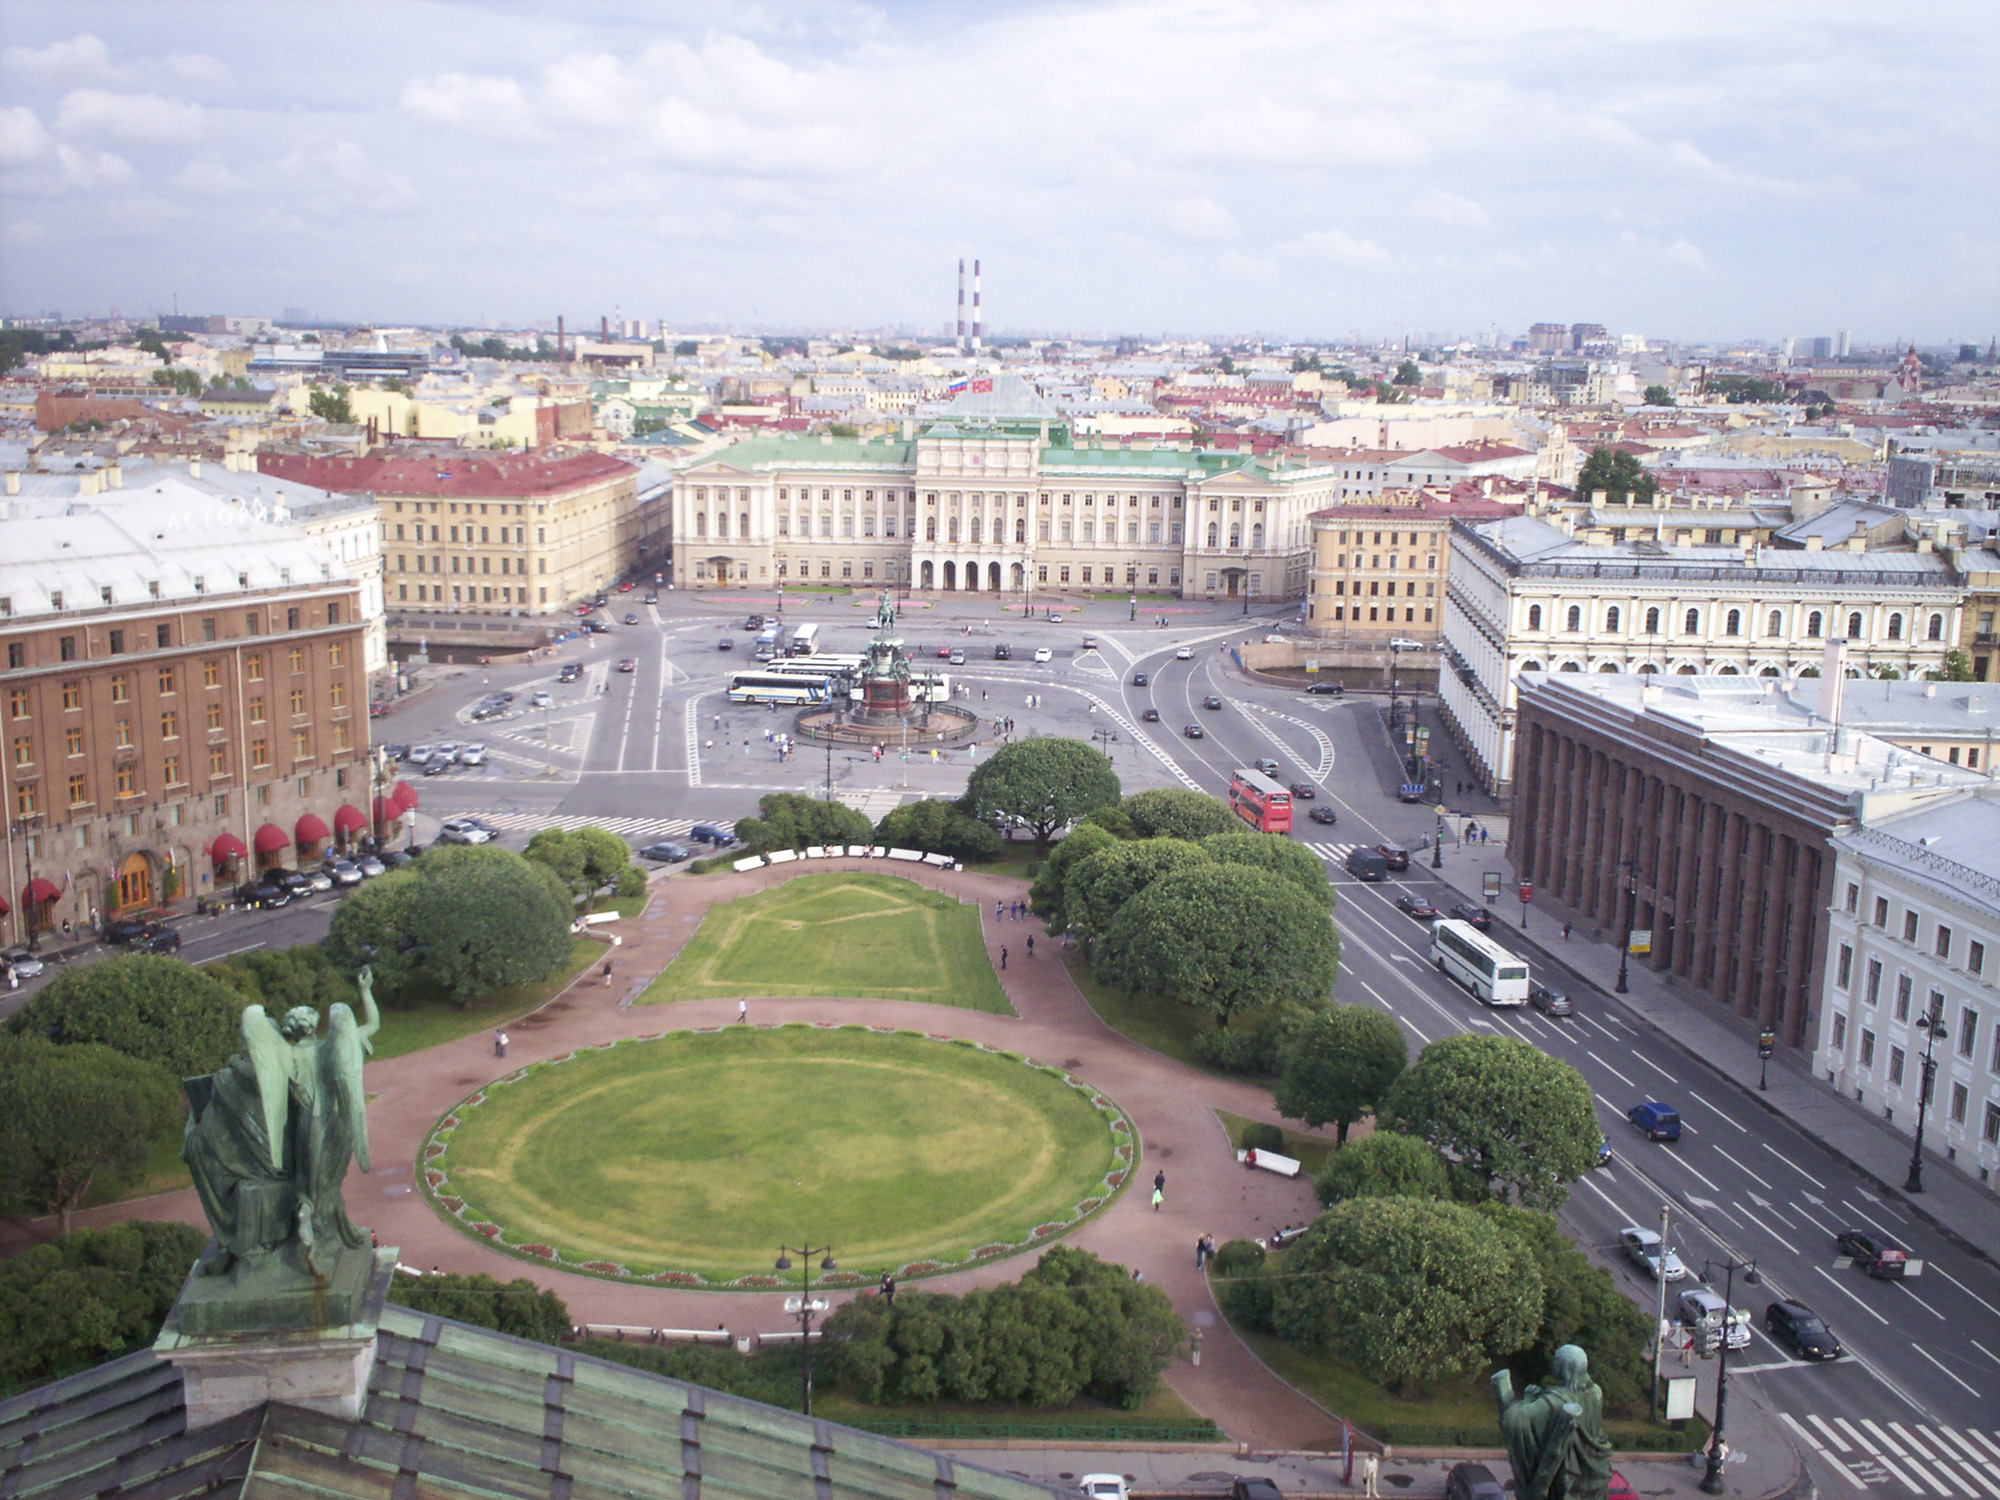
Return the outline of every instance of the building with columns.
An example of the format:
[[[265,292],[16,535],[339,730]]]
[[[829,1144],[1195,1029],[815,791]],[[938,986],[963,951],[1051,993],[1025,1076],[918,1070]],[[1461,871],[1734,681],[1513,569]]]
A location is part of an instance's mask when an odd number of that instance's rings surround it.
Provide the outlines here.
[[[675,581],[683,588],[767,588],[786,582],[946,592],[1055,593],[1127,590],[1202,598],[1303,597],[1310,571],[1310,514],[1337,498],[1337,472],[1328,466],[1140,440],[1079,442],[1044,415],[1008,415],[1003,395],[929,426],[907,421],[899,438],[857,439],[824,434],[751,438],[716,453],[682,473],[674,498]]]
[[[1771,1028],[1786,1045],[1813,1047],[1835,865],[1830,839],[1948,795],[1989,784],[1979,772],[1933,759],[1843,725],[1841,698],[1862,686],[1846,679],[1839,645],[1827,651],[1828,675],[1788,690],[1777,678],[1563,674],[1536,670],[1521,675],[1509,855],[1537,899],[1621,939],[1626,922],[1651,936],[1649,953],[1635,959],[1752,1026]]]

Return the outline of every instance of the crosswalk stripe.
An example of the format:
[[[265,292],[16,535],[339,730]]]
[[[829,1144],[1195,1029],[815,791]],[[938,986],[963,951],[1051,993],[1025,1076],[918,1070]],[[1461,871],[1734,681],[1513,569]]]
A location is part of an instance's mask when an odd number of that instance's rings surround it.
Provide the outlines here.
[[[1867,1429],[1876,1439],[1878,1447],[1888,1449],[1927,1485],[1941,1495],[1949,1498],[1952,1492],[1944,1487],[1922,1469],[1908,1462],[1909,1458],[1898,1441],[1887,1433],[1871,1419],[1861,1418],[1858,1425]],[[1878,1451],[1876,1458],[1916,1493],[1923,1494],[1923,1486],[1909,1479],[1887,1455]]]
[[[550,827],[571,831],[587,826],[597,826],[627,839],[640,840],[685,836],[692,830],[695,820],[680,818],[647,818],[623,815],[593,817],[580,815],[546,814],[516,811],[491,813],[486,820],[502,830],[531,832]],[[734,825],[725,820],[713,821],[712,826],[728,829]]]
[[[1806,1418],[1822,1431],[1842,1454],[1852,1451],[1844,1438],[1816,1414],[1812,1414]]]

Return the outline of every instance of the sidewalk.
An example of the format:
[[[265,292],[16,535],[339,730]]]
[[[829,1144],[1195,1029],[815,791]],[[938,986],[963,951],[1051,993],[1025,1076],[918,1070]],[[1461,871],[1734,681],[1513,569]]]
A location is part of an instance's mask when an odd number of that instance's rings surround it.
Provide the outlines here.
[[[1884,1196],[1936,1227],[1960,1249],[1991,1261],[2000,1249],[2000,1198],[1934,1152],[1927,1152],[1922,1195],[1903,1193],[1913,1141],[1811,1078],[1807,1058],[1782,1047],[1771,1060],[1768,1091],[1759,1091],[1756,1037],[1751,1025],[1682,990],[1677,983],[1637,960],[1628,965],[1628,995],[1614,996],[1619,954],[1615,935],[1584,926],[1578,913],[1536,894],[1524,933],[1514,920],[1519,914],[1511,872],[1495,911],[1506,914],[1507,940],[1536,950],[1547,965],[1596,990],[1701,1062],[1742,1084],[1750,1101],[1797,1124],[1870,1181]],[[1479,901],[1479,871],[1504,860],[1504,850],[1482,851],[1480,856],[1457,852],[1447,843],[1442,870],[1428,872],[1472,901]],[[1565,921],[1576,924],[1568,942],[1560,934]]]

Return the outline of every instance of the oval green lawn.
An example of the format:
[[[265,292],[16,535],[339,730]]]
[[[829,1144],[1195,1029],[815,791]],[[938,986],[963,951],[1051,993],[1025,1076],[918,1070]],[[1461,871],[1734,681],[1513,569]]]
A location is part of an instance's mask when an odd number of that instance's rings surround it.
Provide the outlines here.
[[[1130,1161],[1123,1119],[1055,1072],[996,1053],[901,1033],[791,1026],[679,1033],[585,1052],[491,1086],[440,1124],[426,1158],[432,1197],[466,1226],[497,1225],[501,1247],[610,1274],[693,1273],[709,1284],[770,1275],[778,1243],[832,1243],[843,1272],[872,1279],[882,1270],[954,1262],[1034,1242],[1037,1228],[1071,1222],[1108,1197]]]

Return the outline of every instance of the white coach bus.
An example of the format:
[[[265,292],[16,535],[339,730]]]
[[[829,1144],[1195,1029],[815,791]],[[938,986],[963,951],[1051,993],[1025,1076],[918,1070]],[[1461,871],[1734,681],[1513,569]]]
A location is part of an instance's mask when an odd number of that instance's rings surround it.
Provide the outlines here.
[[[1448,919],[1434,922],[1431,956],[1438,969],[1461,984],[1487,1006],[1520,1006],[1526,1003],[1529,985],[1529,965],[1464,921]]]

